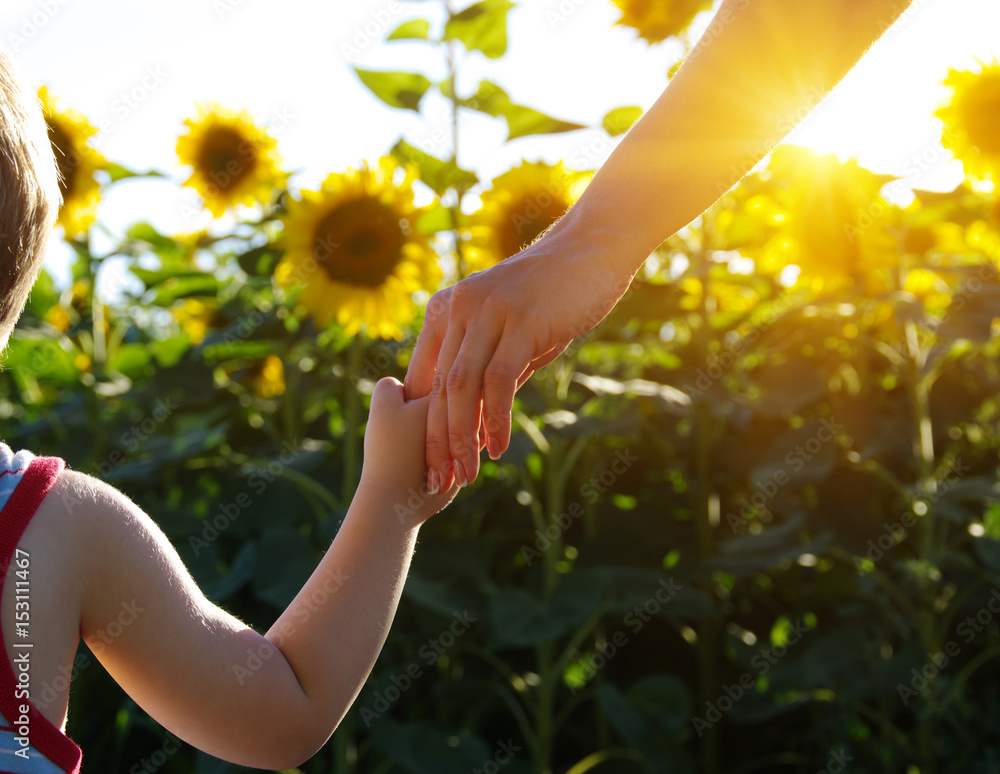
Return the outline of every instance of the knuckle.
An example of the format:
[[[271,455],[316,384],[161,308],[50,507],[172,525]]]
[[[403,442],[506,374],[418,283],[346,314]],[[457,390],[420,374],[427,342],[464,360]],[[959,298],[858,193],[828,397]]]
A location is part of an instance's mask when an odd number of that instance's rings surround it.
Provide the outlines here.
[[[426,439],[425,447],[428,461],[438,463],[449,458],[450,454],[448,444],[445,443],[441,437],[435,434],[428,433]]]
[[[432,398],[441,396],[445,392],[447,384],[446,380],[447,375],[441,371],[437,371],[434,376],[431,388],[431,393]]]
[[[516,378],[513,373],[513,369],[504,363],[491,363],[486,369],[483,376],[484,387],[494,389],[503,389],[514,383]]]
[[[484,411],[484,425],[487,432],[493,436],[497,436],[506,431],[510,424],[511,415],[509,410],[505,411],[491,408]]]
[[[447,317],[450,309],[450,302],[452,294],[452,288],[447,288],[435,293],[428,302],[425,314],[425,326],[430,322],[435,322]]]
[[[457,458],[466,459],[475,453],[478,453],[478,446],[475,447],[475,451],[473,451],[474,445],[466,434],[455,431],[449,431],[450,449],[452,457]]]
[[[463,363],[456,361],[447,375],[446,385],[449,392],[459,392],[469,385],[469,374],[468,370]]]

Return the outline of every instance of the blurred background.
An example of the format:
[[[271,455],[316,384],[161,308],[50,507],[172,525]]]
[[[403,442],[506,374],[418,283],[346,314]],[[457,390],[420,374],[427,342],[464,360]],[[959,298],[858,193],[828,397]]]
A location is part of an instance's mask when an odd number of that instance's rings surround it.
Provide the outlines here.
[[[404,600],[375,672],[344,724],[303,772],[560,772],[1000,772],[998,683],[1000,571],[997,356],[1000,345],[1000,65],[1000,7],[987,0],[918,0],[826,101],[735,190],[655,251],[615,312],[519,392],[511,451],[424,529]],[[357,480],[368,395],[380,375],[403,376],[430,293],[518,252],[569,207],[630,125],[650,106],[713,17],[713,3],[610,0],[319,3],[210,0],[142,3],[9,0],[0,16],[0,43],[41,98],[65,183],[58,235],[0,372],[0,428],[8,445],[54,455],[119,487],[158,520],[209,597],[263,631],[290,600],[333,538]],[[226,772],[238,770],[176,741],[129,700],[82,645],[74,667],[68,733],[83,746],[86,772]]]

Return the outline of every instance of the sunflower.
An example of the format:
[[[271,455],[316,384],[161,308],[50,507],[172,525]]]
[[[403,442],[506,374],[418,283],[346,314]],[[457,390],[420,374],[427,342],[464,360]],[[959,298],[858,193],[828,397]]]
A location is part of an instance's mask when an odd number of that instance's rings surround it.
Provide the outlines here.
[[[269,202],[275,187],[283,184],[287,176],[279,169],[280,159],[276,147],[276,140],[265,131],[256,127],[246,111],[234,112],[213,104],[209,106],[199,105],[197,117],[184,120],[190,131],[178,139],[176,150],[182,164],[190,166],[193,171],[184,184],[195,189],[213,215],[218,218],[227,210],[239,204],[251,206],[258,202]]]
[[[854,159],[844,164],[831,154],[818,157],[801,147],[782,146],[775,150],[767,169],[767,195],[772,205],[765,207],[773,234],[761,244],[744,251],[764,269],[779,270],[790,263],[799,266],[802,280],[817,280],[826,285],[860,285],[859,289],[874,293],[885,289],[884,270],[898,265],[899,246],[886,227],[895,224],[897,210],[883,199],[878,192],[889,179],[861,168]]]
[[[962,163],[968,175],[983,178],[994,176],[1000,177],[1000,65],[995,61],[989,65],[981,64],[979,72],[950,70],[944,84],[953,90],[949,104],[938,109],[934,114],[944,122],[942,142]]]
[[[569,170],[560,163],[555,165],[524,162],[492,180],[492,187],[481,195],[482,207],[470,217],[466,233],[467,245],[466,256],[471,271],[484,269],[519,252],[529,245],[565,212],[579,196],[588,179],[585,174]]]
[[[286,385],[284,375],[284,366],[281,358],[273,354],[268,354],[262,362],[253,367],[247,378],[247,382],[254,394],[261,398],[267,399],[276,397],[283,394],[286,390]]]
[[[96,218],[96,210],[100,195],[100,186],[93,174],[106,164],[104,157],[89,145],[88,140],[98,132],[84,116],[72,110],[58,108],[54,98],[43,85],[38,93],[60,177],[59,184],[62,201],[57,222],[62,225],[67,238],[74,239],[83,236]]]
[[[622,17],[615,23],[635,28],[640,36],[651,44],[679,34],[688,27],[699,12],[711,9],[713,4],[711,0],[612,0],[622,12]]]
[[[304,284],[299,301],[318,326],[325,327],[334,319],[352,336],[365,324],[368,334],[383,338],[402,338],[402,326],[414,318],[412,295],[416,290],[432,290],[442,278],[426,237],[416,232],[416,220],[420,211],[414,208],[412,185],[417,173],[413,166],[400,167],[394,159],[384,157],[375,166],[329,175],[318,191],[303,191],[300,198],[289,198],[281,241],[285,253],[274,274],[281,285]]]
[[[178,324],[183,332],[187,334],[192,345],[196,346],[202,343],[207,332],[222,321],[219,311],[216,306],[208,304],[200,299],[188,297],[184,299],[171,310],[174,319]]]

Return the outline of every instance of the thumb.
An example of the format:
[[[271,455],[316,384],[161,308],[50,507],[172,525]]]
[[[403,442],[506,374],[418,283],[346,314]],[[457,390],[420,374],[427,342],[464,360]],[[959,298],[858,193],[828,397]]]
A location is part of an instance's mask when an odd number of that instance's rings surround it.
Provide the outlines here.
[[[376,383],[372,393],[371,402],[372,409],[377,411],[388,409],[394,406],[401,406],[405,402],[403,384],[393,377],[384,377]]]

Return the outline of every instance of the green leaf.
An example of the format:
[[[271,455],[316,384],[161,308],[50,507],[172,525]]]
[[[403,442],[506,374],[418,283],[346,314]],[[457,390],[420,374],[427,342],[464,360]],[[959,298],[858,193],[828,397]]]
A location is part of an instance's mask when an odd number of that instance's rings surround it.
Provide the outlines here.
[[[792,415],[815,402],[825,393],[827,386],[826,374],[814,363],[797,360],[787,360],[782,363],[775,363],[771,360],[767,360],[755,371],[754,375],[761,389],[761,394],[756,406],[758,411],[769,416],[787,416]]]
[[[126,232],[126,238],[146,243],[152,251],[166,261],[183,261],[186,255],[186,251],[176,240],[159,232],[149,223],[139,222],[129,227]]]
[[[603,683],[598,686],[597,691],[598,702],[604,714],[623,741],[630,747],[636,747],[649,726],[648,721],[641,712],[634,708],[618,688],[611,683]]]
[[[153,341],[146,345],[160,367],[167,368],[176,364],[184,353],[191,347],[186,335],[179,335],[160,340]]]
[[[152,356],[150,350],[145,344],[133,343],[128,343],[120,346],[115,353],[110,365],[115,370],[134,380],[142,376],[150,362]]]
[[[400,766],[402,770],[414,774],[466,774],[487,761],[492,762],[493,751],[479,736],[459,736],[454,733],[446,733],[428,724],[409,722],[404,725],[382,715],[372,727],[372,738],[375,749]],[[361,706],[370,706],[363,702]]]
[[[600,604],[603,596],[601,584],[596,577],[577,573],[561,577],[559,584],[549,599],[541,599],[522,589],[507,587],[501,588],[492,600],[491,615],[497,647],[530,647],[556,639],[584,621]]]
[[[219,578],[209,587],[205,590],[206,596],[218,603],[224,602],[253,578],[256,561],[256,543],[252,541],[242,546],[234,558],[227,573]]]
[[[260,544],[266,548],[258,554],[254,567],[253,580],[254,593],[257,598],[271,604],[280,609],[284,609],[296,595],[309,576],[316,562],[315,554],[304,537],[300,533],[281,527],[266,529],[261,535]]]
[[[152,170],[144,172],[137,172],[119,164],[111,162],[107,162],[102,166],[102,170],[108,174],[110,178],[110,183],[114,183],[124,179],[135,177],[163,177],[164,175],[158,171]]]
[[[251,276],[270,276],[283,256],[283,251],[270,244],[266,244],[252,249],[237,256],[237,261],[242,270]]]
[[[662,674],[653,674],[639,680],[628,690],[628,698],[631,705],[657,720],[671,732],[675,733],[681,730],[689,720],[692,710],[691,696],[683,682],[674,675]]]
[[[514,103],[500,86],[488,81],[482,81],[479,86],[475,95],[462,103],[467,107],[492,116],[505,118],[508,126],[508,140],[535,134],[560,133],[585,128],[583,125],[557,119],[530,107]]]
[[[436,204],[424,210],[417,220],[417,231],[421,234],[431,234],[453,229],[454,225],[450,209],[439,204]]]
[[[988,342],[992,337],[992,321],[1000,316],[1000,283],[981,283],[974,285],[970,284],[961,287],[954,295],[942,321],[938,324],[937,331],[938,335],[947,339],[963,339],[980,343]]]
[[[460,40],[469,52],[476,50],[480,51],[488,58],[497,59],[503,56],[507,48],[507,13],[514,5],[508,0],[482,0],[450,16],[445,26],[444,40]]]
[[[220,282],[215,276],[205,273],[200,274],[169,278],[157,286],[149,303],[165,306],[169,306],[178,299],[194,296],[203,296],[214,297],[218,294]]]
[[[479,85],[475,94],[462,104],[467,107],[494,117],[502,117],[504,108],[510,104],[510,98],[502,87],[490,81],[482,80]]]
[[[642,115],[642,109],[637,106],[627,106],[614,109],[607,113],[602,120],[602,127],[612,136],[617,136],[627,131]]]
[[[429,21],[425,19],[414,19],[402,23],[387,36],[386,40],[417,39],[427,39],[430,25]]]
[[[562,133],[584,128],[583,125],[554,118],[530,107],[514,104],[510,104],[504,114],[509,128],[508,140],[530,135]]]
[[[439,159],[411,145],[401,138],[390,151],[392,155],[402,163],[412,163],[418,168],[421,180],[425,183],[440,196],[448,189],[452,187],[462,187],[466,189],[478,183],[478,178],[473,172],[461,168],[452,162]]]
[[[431,85],[431,81],[423,74],[399,71],[374,71],[354,68],[363,84],[377,97],[391,107],[419,111],[419,105],[424,95]]]

